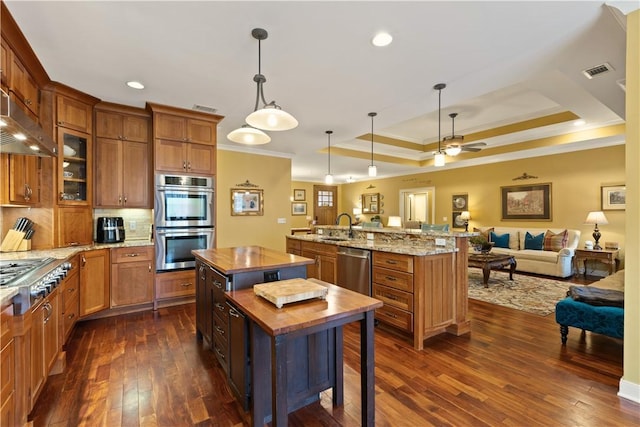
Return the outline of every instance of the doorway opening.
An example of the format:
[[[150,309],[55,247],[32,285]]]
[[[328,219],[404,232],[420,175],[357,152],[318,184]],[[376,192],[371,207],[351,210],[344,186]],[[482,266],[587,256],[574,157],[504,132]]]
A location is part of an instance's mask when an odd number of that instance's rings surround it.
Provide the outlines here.
[[[337,216],[337,186],[333,186],[313,185],[314,199],[314,205],[313,214],[317,225],[329,225],[335,223]]]
[[[420,224],[425,223],[429,224],[434,223],[435,213],[435,187],[421,187],[423,188],[401,189],[399,198],[400,204],[399,211],[404,225],[408,228],[407,225],[417,225],[418,229]]]

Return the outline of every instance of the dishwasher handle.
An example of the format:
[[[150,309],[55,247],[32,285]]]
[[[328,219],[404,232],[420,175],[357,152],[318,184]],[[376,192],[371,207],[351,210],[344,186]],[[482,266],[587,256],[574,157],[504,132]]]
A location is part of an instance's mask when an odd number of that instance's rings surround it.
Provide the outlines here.
[[[350,248],[339,248],[337,252],[338,257],[339,256],[346,256],[359,258],[366,259],[370,259],[371,253],[369,250],[365,250]]]

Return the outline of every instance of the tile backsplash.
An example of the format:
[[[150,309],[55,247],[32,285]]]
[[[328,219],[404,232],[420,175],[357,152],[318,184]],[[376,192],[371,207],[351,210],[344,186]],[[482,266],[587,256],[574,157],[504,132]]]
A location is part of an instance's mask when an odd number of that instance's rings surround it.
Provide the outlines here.
[[[135,240],[151,240],[151,227],[153,223],[153,209],[127,209],[94,209],[93,214],[93,233],[95,241],[96,234],[97,218],[102,217],[122,217],[124,221],[126,241]]]

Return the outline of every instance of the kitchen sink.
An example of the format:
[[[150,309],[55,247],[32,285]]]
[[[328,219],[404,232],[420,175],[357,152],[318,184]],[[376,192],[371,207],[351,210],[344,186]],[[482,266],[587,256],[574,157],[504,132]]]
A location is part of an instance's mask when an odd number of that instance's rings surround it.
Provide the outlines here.
[[[345,237],[329,236],[325,236],[327,237],[323,237],[319,238],[322,240],[331,241],[346,241],[350,239]]]

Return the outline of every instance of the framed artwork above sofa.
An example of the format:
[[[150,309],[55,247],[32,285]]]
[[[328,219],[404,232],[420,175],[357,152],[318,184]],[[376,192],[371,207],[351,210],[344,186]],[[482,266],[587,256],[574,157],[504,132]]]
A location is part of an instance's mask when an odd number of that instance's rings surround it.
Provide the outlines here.
[[[551,183],[541,183],[543,184],[512,186],[507,186],[501,187],[502,215],[502,220],[532,220],[551,221]]]

